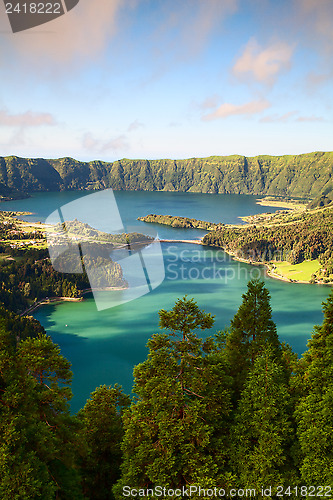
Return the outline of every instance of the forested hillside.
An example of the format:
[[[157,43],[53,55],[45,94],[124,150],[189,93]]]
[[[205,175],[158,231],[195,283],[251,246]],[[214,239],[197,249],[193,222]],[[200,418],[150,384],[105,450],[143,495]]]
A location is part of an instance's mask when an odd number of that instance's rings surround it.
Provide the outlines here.
[[[51,159],[26,159],[13,156],[0,158],[0,196],[5,198],[22,196],[22,193],[37,191],[46,191],[112,188],[118,190],[156,190],[190,192],[250,194],[261,195],[274,195],[313,198],[333,192],[333,152],[316,152],[299,155],[246,157],[238,155],[178,160],[165,159],[157,160],[135,160],[123,159],[110,163],[99,161],[81,162],[71,158]]]
[[[199,308],[194,299],[178,298],[172,310],[159,310],[160,330],[149,339],[147,359],[134,368],[134,399],[125,395],[119,385],[98,387],[77,415],[70,415],[71,377],[70,364],[35,319],[18,317],[0,306],[0,469],[0,499],[120,500],[126,498],[225,498],[294,499],[316,497],[332,498],[333,465],[332,424],[333,358],[332,354],[333,298],[332,292],[324,304],[324,322],[315,328],[306,353],[299,360],[289,346],[280,342],[272,316],[269,293],[262,281],[251,280],[227,331],[213,333],[214,317]],[[211,330],[211,335],[199,336],[199,332]]]
[[[328,278],[333,272],[333,244],[332,240],[333,220],[333,209],[329,207],[321,209],[288,214],[279,219],[279,222],[259,225],[233,226],[223,226],[218,230],[212,231],[203,238],[203,244],[221,247],[230,252],[234,253],[239,257],[258,262],[286,261],[295,264],[310,260],[318,259],[324,268],[324,276]]]

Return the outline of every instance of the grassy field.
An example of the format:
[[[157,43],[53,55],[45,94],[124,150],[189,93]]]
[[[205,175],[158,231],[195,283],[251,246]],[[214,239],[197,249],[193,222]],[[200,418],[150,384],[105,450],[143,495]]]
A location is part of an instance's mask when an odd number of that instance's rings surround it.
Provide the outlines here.
[[[275,269],[273,269],[274,272],[287,278],[297,280],[304,281],[308,281],[311,279],[311,275],[317,272],[321,267],[321,266],[318,260],[313,260],[311,261],[305,261],[299,264],[295,264],[293,265],[287,262],[283,262],[277,263]]]

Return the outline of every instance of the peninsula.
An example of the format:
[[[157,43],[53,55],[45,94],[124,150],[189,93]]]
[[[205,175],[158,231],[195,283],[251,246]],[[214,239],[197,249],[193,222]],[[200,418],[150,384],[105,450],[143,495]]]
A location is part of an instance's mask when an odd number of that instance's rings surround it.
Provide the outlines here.
[[[275,278],[295,282],[329,284],[333,284],[333,242],[332,238],[333,226],[333,204],[309,210],[304,204],[296,205],[290,210],[280,210],[272,214],[268,213],[255,215],[243,218],[247,224],[239,225],[216,224],[176,216],[150,215],[138,218],[143,221],[169,225],[170,227],[199,228],[211,230],[201,239],[195,242],[207,246],[213,246],[221,248],[236,259],[253,264],[263,264],[267,266],[269,275]]]
[[[85,269],[92,266],[96,269],[94,288],[122,289],[127,288],[128,284],[123,275],[121,265],[110,257],[110,253],[127,248],[134,252],[151,243],[152,237],[137,233],[129,233],[111,234],[105,233],[77,220],[69,221],[54,226],[37,223],[26,222],[18,218],[24,212],[0,211],[0,278],[2,285],[0,292],[0,300],[7,309],[17,314],[29,314],[39,305],[53,303],[66,300],[82,300],[82,296],[90,291],[90,283]],[[54,245],[61,245],[66,243],[66,251],[61,252],[61,261],[51,263],[48,249]],[[73,258],[72,247],[77,247],[79,243],[84,243],[84,256],[73,264]],[[65,274],[61,270],[62,265],[66,267]],[[74,268],[79,265],[80,271]]]

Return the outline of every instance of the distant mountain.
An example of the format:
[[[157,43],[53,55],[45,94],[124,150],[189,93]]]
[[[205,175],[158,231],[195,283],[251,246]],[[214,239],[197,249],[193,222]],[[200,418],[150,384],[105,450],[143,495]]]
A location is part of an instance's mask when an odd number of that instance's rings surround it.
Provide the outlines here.
[[[159,160],[134,160],[124,159],[109,163],[100,161],[82,162],[71,158],[49,159],[27,159],[14,156],[0,158],[0,197],[18,197],[28,193],[37,191],[84,190],[111,188],[118,190],[180,191],[185,192],[222,193],[287,196],[313,199],[333,192],[333,152],[315,152],[298,155],[245,157],[237,155],[229,156],[214,156],[206,158],[194,158],[182,160],[163,159]]]

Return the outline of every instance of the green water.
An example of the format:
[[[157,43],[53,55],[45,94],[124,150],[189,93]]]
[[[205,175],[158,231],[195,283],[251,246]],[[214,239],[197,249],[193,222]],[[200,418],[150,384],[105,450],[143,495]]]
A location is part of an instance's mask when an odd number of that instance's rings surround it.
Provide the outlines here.
[[[55,341],[61,346],[62,353],[71,361],[74,375],[73,386],[74,396],[72,406],[74,411],[82,407],[90,393],[97,385],[120,383],[128,393],[131,389],[133,366],[146,358],[146,343],[150,336],[158,330],[158,309],[170,309],[177,298],[186,294],[195,298],[201,308],[216,315],[215,324],[212,333],[227,326],[238,308],[248,280],[259,275],[265,279],[272,298],[271,303],[280,338],[290,343],[298,353],[304,352],[314,324],[322,323],[321,302],[327,298],[330,288],[326,286],[316,286],[281,282],[265,276],[264,268],[232,261],[222,250],[204,248],[190,243],[176,244],[162,243],[166,276],[162,284],[150,293],[130,302],[98,312],[93,299],[88,298],[82,302],[43,307],[34,314]],[[265,211],[264,207],[255,205],[255,197],[238,195],[210,195],[175,193],[116,192],[119,209],[125,226],[135,224],[136,217],[150,213],[178,214],[218,222],[237,222],[238,216]],[[30,199],[3,204],[3,209],[29,210],[34,212],[33,220],[42,220],[59,206],[77,198],[78,193],[39,193]],[[158,227],[160,237],[190,239],[204,233],[194,230],[177,230],[167,227]],[[122,296],[121,291],[107,292],[106,299],[111,302]],[[150,227],[141,223],[142,231]]]

